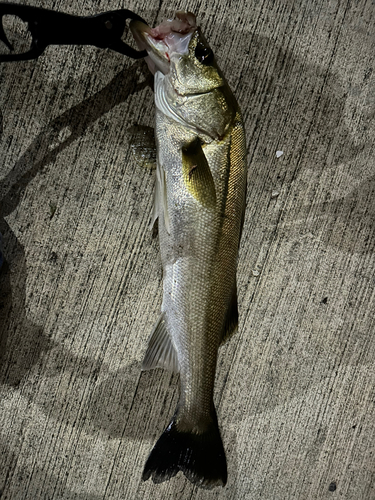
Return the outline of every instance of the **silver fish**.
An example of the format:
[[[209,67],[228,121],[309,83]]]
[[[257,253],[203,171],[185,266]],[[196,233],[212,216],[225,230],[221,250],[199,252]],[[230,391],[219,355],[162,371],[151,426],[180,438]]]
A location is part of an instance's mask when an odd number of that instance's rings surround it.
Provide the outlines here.
[[[247,169],[244,127],[238,105],[217,65],[212,51],[201,32],[192,13],[177,12],[175,17],[152,29],[140,22],[132,22],[130,27],[139,47],[148,51],[148,66],[154,74],[155,85],[157,165],[153,223],[157,218],[163,271],[163,299],[160,317],[152,331],[142,369],[161,367],[180,373],[180,398],[175,414],[151,452],[144,469],[143,479],[147,480],[151,475],[155,484],[167,480],[181,470],[191,482],[206,488],[227,484],[227,465],[213,400],[214,383],[218,348],[236,330],[238,323],[236,272],[239,245],[244,217]]]

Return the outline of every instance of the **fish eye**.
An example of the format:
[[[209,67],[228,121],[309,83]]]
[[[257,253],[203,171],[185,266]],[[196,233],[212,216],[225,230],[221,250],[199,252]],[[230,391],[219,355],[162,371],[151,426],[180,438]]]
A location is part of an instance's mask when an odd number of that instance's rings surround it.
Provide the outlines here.
[[[205,65],[211,65],[213,61],[214,57],[213,51],[208,47],[202,44],[203,43],[198,43],[195,49],[195,56],[199,62]]]

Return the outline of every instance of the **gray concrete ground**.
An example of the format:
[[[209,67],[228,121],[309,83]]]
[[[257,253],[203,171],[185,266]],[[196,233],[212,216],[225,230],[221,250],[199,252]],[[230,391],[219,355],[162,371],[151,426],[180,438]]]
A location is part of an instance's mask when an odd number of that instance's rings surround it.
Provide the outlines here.
[[[268,0],[240,2],[213,0],[184,2],[148,1],[33,1],[27,3],[85,15],[127,6],[154,25],[181,7],[195,12],[242,107],[247,133],[249,164],[247,210],[238,269],[240,330],[219,352],[215,400],[228,460],[228,485],[223,489],[204,491],[192,486],[181,474],[161,486],[139,480],[150,449],[173,413],[178,396],[178,378],[160,370],[140,373],[140,365],[161,301],[161,268],[157,241],[148,230],[155,173],[135,165],[126,140],[126,129],[133,124],[152,125],[154,113],[153,98],[144,63],[91,47],[50,47],[38,61],[0,65],[0,193],[5,262],[1,270],[0,335],[0,483],[1,499],[107,500],[112,499],[374,499],[375,368],[374,301],[375,198],[374,105],[375,4],[370,0]]]

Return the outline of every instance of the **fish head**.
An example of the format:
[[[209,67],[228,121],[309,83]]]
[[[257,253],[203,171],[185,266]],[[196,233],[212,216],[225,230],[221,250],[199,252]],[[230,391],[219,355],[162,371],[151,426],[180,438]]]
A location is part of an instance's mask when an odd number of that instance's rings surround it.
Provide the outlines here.
[[[216,64],[213,52],[196,23],[195,15],[189,12],[177,12],[174,19],[170,19],[155,28],[151,28],[139,21],[131,21],[130,28],[139,48],[148,52],[147,63],[152,73],[161,72],[167,77],[174,90],[181,96],[197,95],[209,92],[224,85],[224,80]]]

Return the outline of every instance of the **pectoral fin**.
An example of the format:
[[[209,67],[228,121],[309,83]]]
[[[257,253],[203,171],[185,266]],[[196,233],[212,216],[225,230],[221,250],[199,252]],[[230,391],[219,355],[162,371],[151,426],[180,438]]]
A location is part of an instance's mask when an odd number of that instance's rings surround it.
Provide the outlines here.
[[[156,222],[159,216],[164,212],[164,219],[167,231],[170,233],[169,217],[168,213],[167,204],[166,181],[164,169],[157,165],[157,153],[154,132],[153,128],[145,126],[136,125],[127,129],[126,134],[127,139],[130,145],[132,154],[138,165],[148,168],[156,169],[156,182],[155,186],[151,222],[149,227],[151,231],[156,229]]]
[[[138,164],[141,166],[149,168],[156,168],[156,156],[157,158],[154,130],[153,128],[145,126],[136,125],[127,129],[126,136],[130,145],[133,156]]]
[[[164,314],[162,314],[156,324],[151,334],[148,346],[142,366],[142,370],[147,370],[159,367],[176,372],[177,373],[179,371],[177,354],[176,351],[166,327]]]
[[[234,335],[237,330],[238,326],[238,312],[237,291],[237,287],[235,286],[233,291],[232,296],[227,312],[224,325],[223,334],[221,341],[221,344],[225,343],[226,341]]]
[[[197,138],[186,146],[182,148],[182,157],[183,179],[189,193],[200,203],[207,208],[213,208],[216,204],[216,195],[215,186],[211,171],[201,145],[199,138]]]

